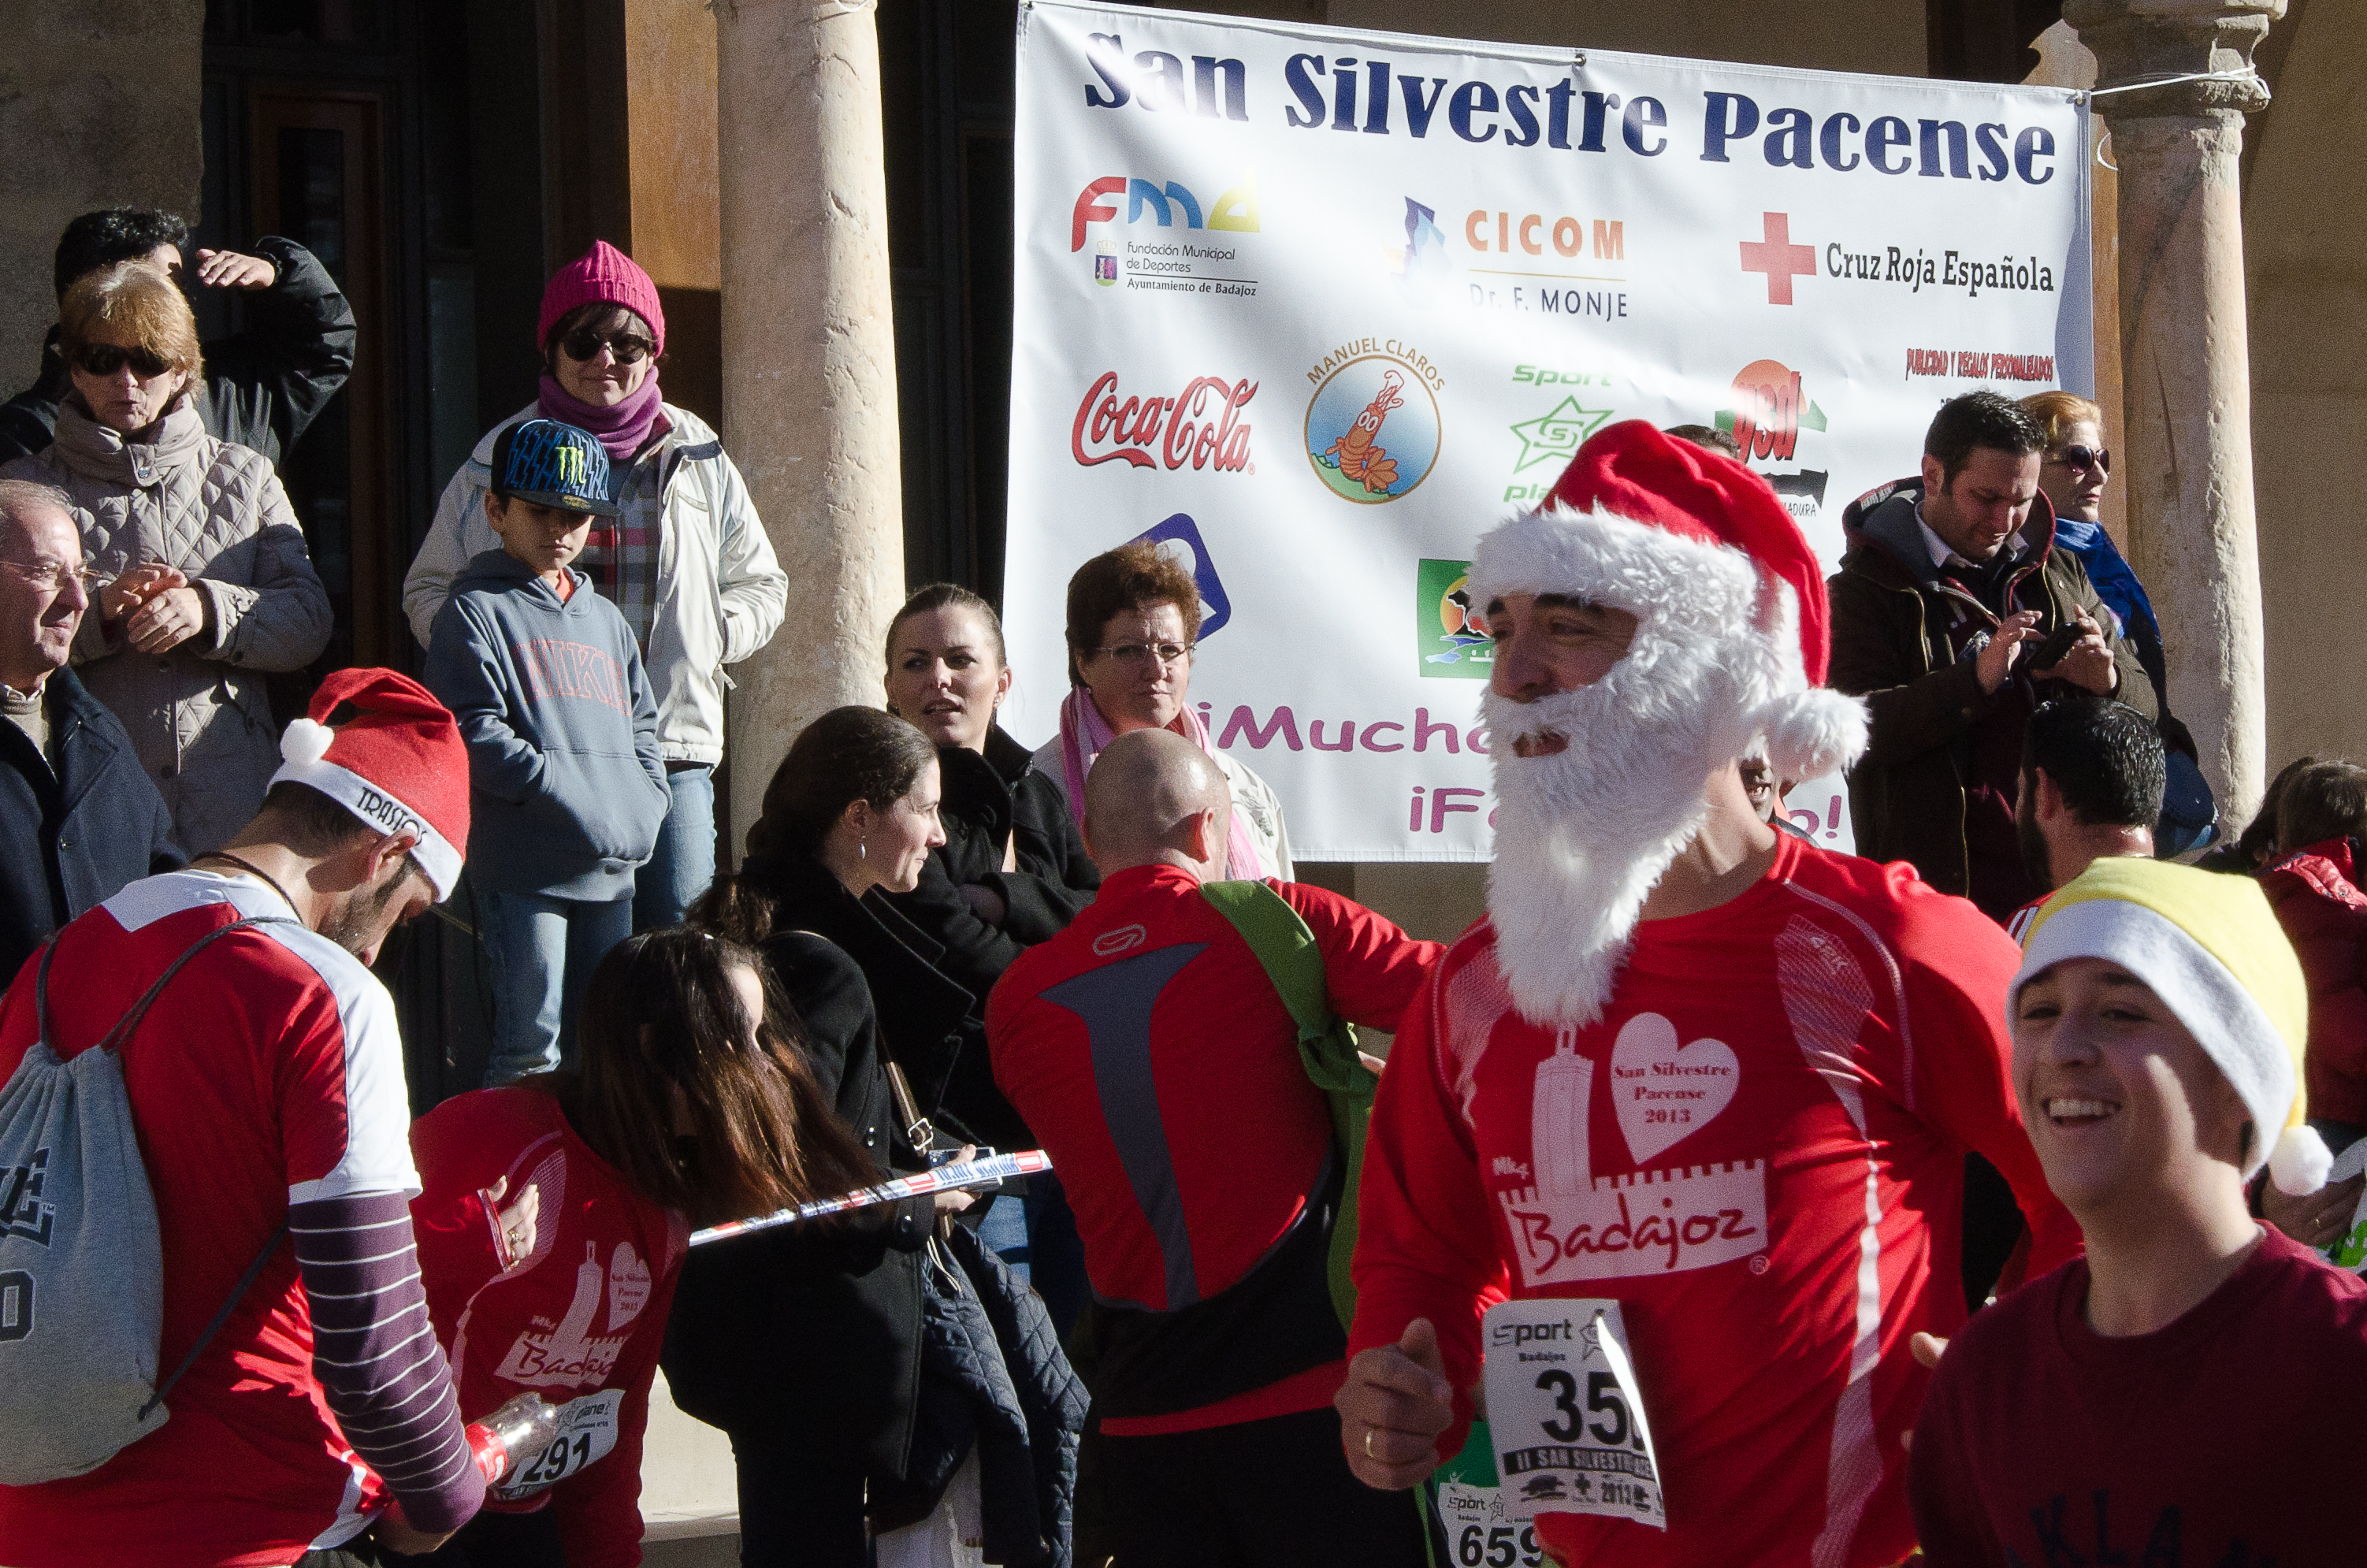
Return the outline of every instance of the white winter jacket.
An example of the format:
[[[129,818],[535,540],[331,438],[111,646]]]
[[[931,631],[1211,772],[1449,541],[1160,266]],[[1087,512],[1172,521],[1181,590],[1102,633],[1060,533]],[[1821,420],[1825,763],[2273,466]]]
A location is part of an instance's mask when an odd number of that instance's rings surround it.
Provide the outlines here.
[[[770,642],[785,613],[787,583],[742,478],[711,427],[685,409],[664,403],[670,432],[638,461],[661,468],[658,579],[644,665],[658,705],[660,747],[666,761],[718,765],[723,756],[725,666],[745,659]],[[423,647],[453,582],[476,553],[503,547],[483,514],[493,443],[502,429],[540,414],[531,403],[487,433],[446,487],[429,533],[405,577],[404,610]],[[619,488],[629,495],[639,487],[619,475]],[[628,500],[627,514],[649,502]]]

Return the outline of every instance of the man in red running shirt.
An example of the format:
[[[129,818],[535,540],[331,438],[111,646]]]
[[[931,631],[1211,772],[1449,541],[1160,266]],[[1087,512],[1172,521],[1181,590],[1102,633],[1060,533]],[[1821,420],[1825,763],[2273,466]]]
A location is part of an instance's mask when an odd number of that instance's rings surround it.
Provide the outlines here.
[[[1225,876],[1230,796],[1224,776],[1192,742],[1161,730],[1122,735],[1100,755],[1087,781],[1086,840],[1104,877],[1095,900],[1068,929],[1017,959],[991,995],[986,1020],[996,1082],[1051,1153],[1074,1206],[1096,1301],[1072,1335],[1099,1426],[1097,1461],[1081,1479],[1080,1517],[1105,1520],[1118,1562],[1131,1568],[1354,1563],[1360,1568],[1418,1568],[1424,1556],[1411,1500],[1363,1487],[1341,1460],[1330,1403],[1344,1374],[1344,1335],[1330,1297],[1326,1259],[1343,1169],[1325,1099],[1306,1075],[1291,1016],[1250,946],[1200,888]],[[1304,921],[1322,959],[1331,1009],[1361,1024],[1394,1028],[1440,949],[1324,889],[1269,881]]]
[[[1544,508],[1481,539],[1470,580],[1497,642],[1486,711],[1500,803],[1488,917],[1452,948],[1409,1013],[1378,1093],[1363,1185],[1350,1375],[1337,1400],[1349,1462],[1370,1485],[1407,1488],[1461,1447],[1480,1365],[1479,1315],[1492,1298],[1609,1298],[1620,1303],[1639,1399],[1654,1437],[1668,1528],[1591,1514],[1543,1512],[1535,1535],[1566,1563],[1866,1567],[1896,1562],[1912,1548],[1899,1447],[1928,1381],[1907,1349],[1911,1333],[1961,1321],[1957,1233],[1965,1150],[1979,1149],[2006,1174],[2032,1220],[2035,1269],[2072,1256],[2078,1233],[2047,1191],[2013,1105],[1999,1008],[2017,949],[1976,908],[1888,868],[1776,835],[1753,813],[1734,763],[1761,738],[1779,776],[1831,775],[1863,749],[1863,710],[1820,687],[1827,657],[1826,603],[1814,554],[1764,482],[1737,463],[1631,421],[1584,445]]]

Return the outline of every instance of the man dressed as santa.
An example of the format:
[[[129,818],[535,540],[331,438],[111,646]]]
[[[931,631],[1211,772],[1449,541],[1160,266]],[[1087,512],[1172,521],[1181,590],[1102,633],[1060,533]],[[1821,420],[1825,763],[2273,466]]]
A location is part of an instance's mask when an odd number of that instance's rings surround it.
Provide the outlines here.
[[[1912,1550],[1902,1449],[1929,1377],[1908,1347],[1915,1331],[1949,1334],[1964,1315],[1957,1256],[1964,1153],[1977,1149],[2007,1176],[2032,1222],[2033,1275],[2078,1250],[2078,1229],[2049,1193],[2015,1108],[2002,1007],[2019,951],[1974,905],[1926,888],[1905,865],[1884,867],[1776,834],[1754,813],[1735,764],[1760,741],[1779,777],[1813,779],[1847,766],[1866,739],[1861,706],[1826,689],[1827,596],[1811,550],[1765,483],[1736,462],[1631,421],[1585,443],[1541,511],[1508,521],[1480,540],[1469,583],[1496,641],[1487,712],[1499,806],[1489,911],[1424,983],[1383,1074],[1364,1171],[1351,1373],[1337,1400],[1350,1464],[1375,1487],[1412,1486],[1463,1445],[1481,1369],[1480,1314],[1501,1298],[1596,1298],[1617,1301],[1656,1454],[1666,1528],[1586,1513],[1541,1513],[1535,1535],[1564,1563],[1874,1567]]]

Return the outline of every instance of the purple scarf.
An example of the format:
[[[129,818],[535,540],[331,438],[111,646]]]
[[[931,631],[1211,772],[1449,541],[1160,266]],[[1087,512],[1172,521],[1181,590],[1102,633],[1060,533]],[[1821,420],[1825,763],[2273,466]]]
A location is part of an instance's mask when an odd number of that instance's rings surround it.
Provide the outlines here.
[[[638,390],[615,405],[592,405],[574,398],[549,373],[540,378],[539,411],[542,416],[583,429],[597,437],[613,463],[629,463],[647,442],[662,415],[658,370],[654,367]]]
[[[1115,733],[1093,700],[1087,688],[1073,686],[1061,704],[1059,733],[1064,783],[1072,815],[1082,829],[1085,812],[1085,778],[1098,755],[1115,739]],[[1229,816],[1228,880],[1263,880],[1263,866],[1237,801]],[[1191,741],[1214,761],[1217,756],[1205,724],[1195,710],[1185,705],[1165,728]]]

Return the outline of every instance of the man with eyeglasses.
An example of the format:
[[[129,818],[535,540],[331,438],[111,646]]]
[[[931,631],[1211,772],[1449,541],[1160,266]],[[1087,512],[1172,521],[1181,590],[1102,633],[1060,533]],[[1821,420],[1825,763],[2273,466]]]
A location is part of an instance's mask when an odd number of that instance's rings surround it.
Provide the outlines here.
[[[0,984],[12,978],[49,934],[141,877],[178,869],[186,859],[170,836],[171,816],[116,717],[65,668],[77,628],[96,592],[64,495],[23,481],[0,481],[0,707],[9,722],[0,725]]]
[[[1934,888],[1967,898],[1999,921],[2043,891],[2026,867],[2014,816],[2025,724],[2037,704],[2067,687],[2121,701],[2153,719],[2156,692],[2077,557],[2056,542],[2056,515],[2039,483],[2045,433],[2021,405],[1986,390],[1944,403],[1928,429],[1920,474],[1870,492],[1845,509],[1842,570],[1831,578],[1833,687],[1867,699],[1872,722],[1869,748],[1849,776],[1851,808],[1859,852],[1879,860],[1906,860]]]
[[[267,236],[256,241],[252,254],[199,248],[193,272],[184,263],[189,228],[180,217],[168,211],[126,208],[84,213],[66,224],[56,247],[52,276],[58,300],[85,277],[130,260],[150,261],[183,284],[241,291],[244,298],[245,330],[203,347],[205,375],[192,395],[209,435],[256,449],[281,468],[300,436],[351,375],[357,325],[351,306],[317,256],[291,240]],[[0,463],[40,451],[51,444],[59,403],[72,389],[54,326],[43,348],[40,374],[35,384],[0,406]]]

